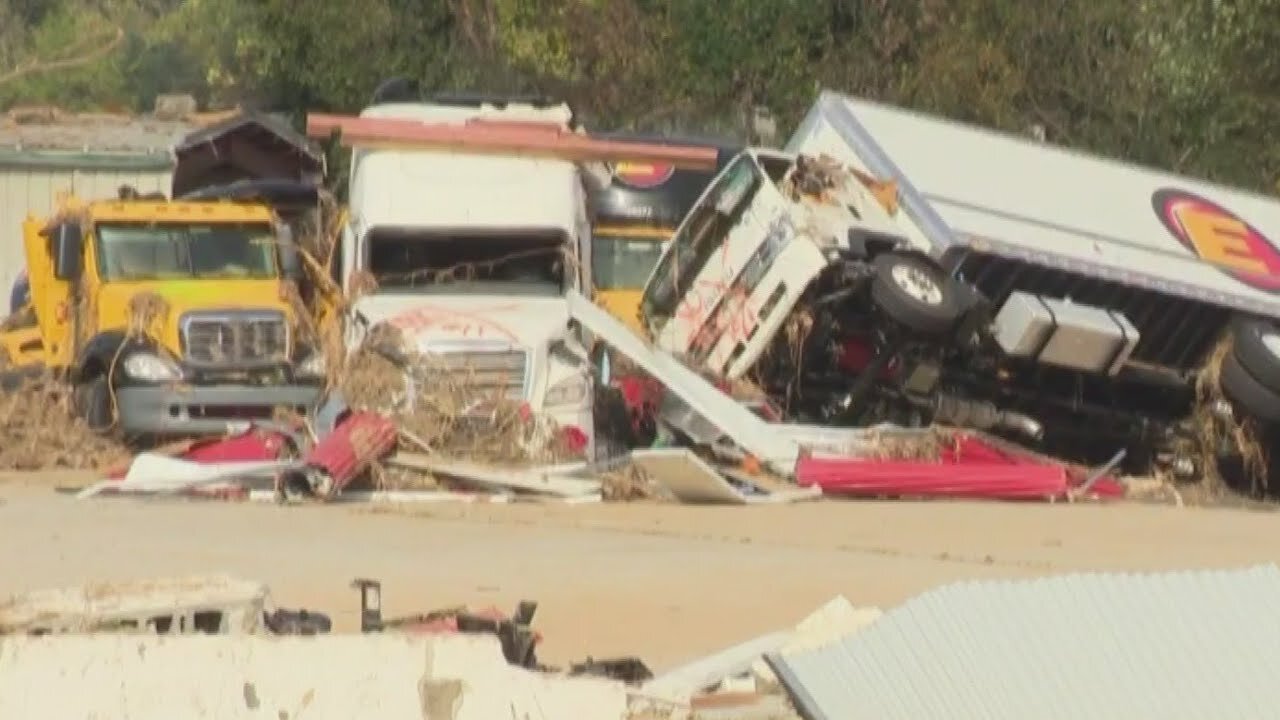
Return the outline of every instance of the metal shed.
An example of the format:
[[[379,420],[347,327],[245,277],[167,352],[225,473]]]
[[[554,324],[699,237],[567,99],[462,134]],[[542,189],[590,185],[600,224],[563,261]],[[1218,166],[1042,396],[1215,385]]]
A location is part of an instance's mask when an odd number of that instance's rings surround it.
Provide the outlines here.
[[[7,293],[24,266],[20,224],[30,213],[41,217],[53,211],[61,192],[70,192],[86,200],[115,196],[122,185],[132,185],[142,192],[168,193],[174,166],[172,146],[195,127],[187,122],[102,114],[73,115],[51,110],[12,112],[0,118],[0,288]]]

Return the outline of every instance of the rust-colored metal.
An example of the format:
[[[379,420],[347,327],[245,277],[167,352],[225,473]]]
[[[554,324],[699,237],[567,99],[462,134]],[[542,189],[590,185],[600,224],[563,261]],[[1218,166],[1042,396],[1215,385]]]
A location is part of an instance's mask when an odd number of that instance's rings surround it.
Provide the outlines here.
[[[553,123],[500,121],[477,119],[460,124],[426,123],[413,120],[356,117],[324,114],[309,114],[307,120],[307,136],[321,140],[339,131],[344,146],[368,148],[462,150],[481,153],[529,155],[553,157],[579,162],[645,162],[669,164],[682,169],[709,171],[716,168],[717,152],[715,147],[675,146],[652,143],[600,139],[573,132]]]

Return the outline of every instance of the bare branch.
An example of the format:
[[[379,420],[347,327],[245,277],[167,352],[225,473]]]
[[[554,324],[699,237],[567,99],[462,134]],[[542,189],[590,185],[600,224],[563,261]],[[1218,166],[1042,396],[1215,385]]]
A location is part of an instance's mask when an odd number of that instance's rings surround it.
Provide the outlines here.
[[[46,73],[86,65],[107,55],[120,45],[124,37],[124,32],[122,28],[116,26],[113,38],[105,44],[98,47],[84,54],[58,60],[42,62],[35,60],[14,69],[0,76],[0,86],[26,76],[34,74]]]

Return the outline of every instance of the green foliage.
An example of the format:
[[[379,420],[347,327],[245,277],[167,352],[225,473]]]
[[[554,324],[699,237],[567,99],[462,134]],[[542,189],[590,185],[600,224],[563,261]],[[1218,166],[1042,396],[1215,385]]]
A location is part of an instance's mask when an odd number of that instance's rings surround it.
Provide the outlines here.
[[[1280,5],[1276,0],[1063,0],[1051,4],[1016,0],[362,0],[0,0],[0,80],[10,68],[86,52],[85,44],[121,28],[126,39],[109,54],[86,64],[0,83],[0,104],[46,102],[75,107],[127,107],[145,111],[158,92],[191,91],[206,105],[259,104],[300,114],[308,110],[356,111],[381,80],[397,74],[416,78],[424,88],[547,93],[567,99],[594,124],[628,129],[706,132],[743,136],[754,108],[767,107],[777,116],[783,137],[823,86],[1017,132],[1042,131],[1050,141],[1273,192],[1280,177]]]

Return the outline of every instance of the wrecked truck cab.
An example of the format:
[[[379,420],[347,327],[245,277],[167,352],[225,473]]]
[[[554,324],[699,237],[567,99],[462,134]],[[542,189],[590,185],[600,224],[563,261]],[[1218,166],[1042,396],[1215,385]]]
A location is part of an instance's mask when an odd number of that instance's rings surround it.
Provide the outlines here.
[[[358,277],[371,278],[374,289],[359,294],[350,314],[346,343],[353,351],[379,324],[396,328],[412,350],[428,358],[435,381],[464,383],[480,406],[497,396],[526,403],[530,410],[586,437],[589,448],[593,431],[591,383],[585,348],[570,320],[566,291],[590,288],[589,226],[584,186],[578,165],[568,160],[508,153],[388,146],[364,147],[357,144],[352,155],[348,223],[342,236],[342,277],[351,295]],[[361,119],[456,125],[463,136],[472,120],[511,131],[518,139],[524,126],[570,128],[573,112],[566,106],[450,101],[431,103],[387,103],[364,109]]]
[[[893,192],[824,159],[751,148],[733,159],[708,187],[681,224],[646,283],[641,310],[644,327],[658,346],[713,374],[732,380],[747,375],[766,356],[803,297],[811,297],[819,286],[829,286],[825,305],[843,304],[848,297],[859,296],[877,315],[874,330],[890,339],[936,339],[957,333],[980,299],[970,288],[963,288],[926,257],[912,251],[905,236],[890,215]]]
[[[1038,439],[1043,429],[1032,417],[995,407],[982,398],[953,392],[945,370],[969,364],[980,349],[989,346],[990,305],[978,290],[958,280],[912,244],[897,207],[897,188],[825,157],[751,149],[740,154],[715,179],[684,220],[645,286],[642,320],[655,345],[712,377],[753,382],[802,422],[866,425],[887,422],[914,427],[938,422],[1007,431],[1024,439]]]

